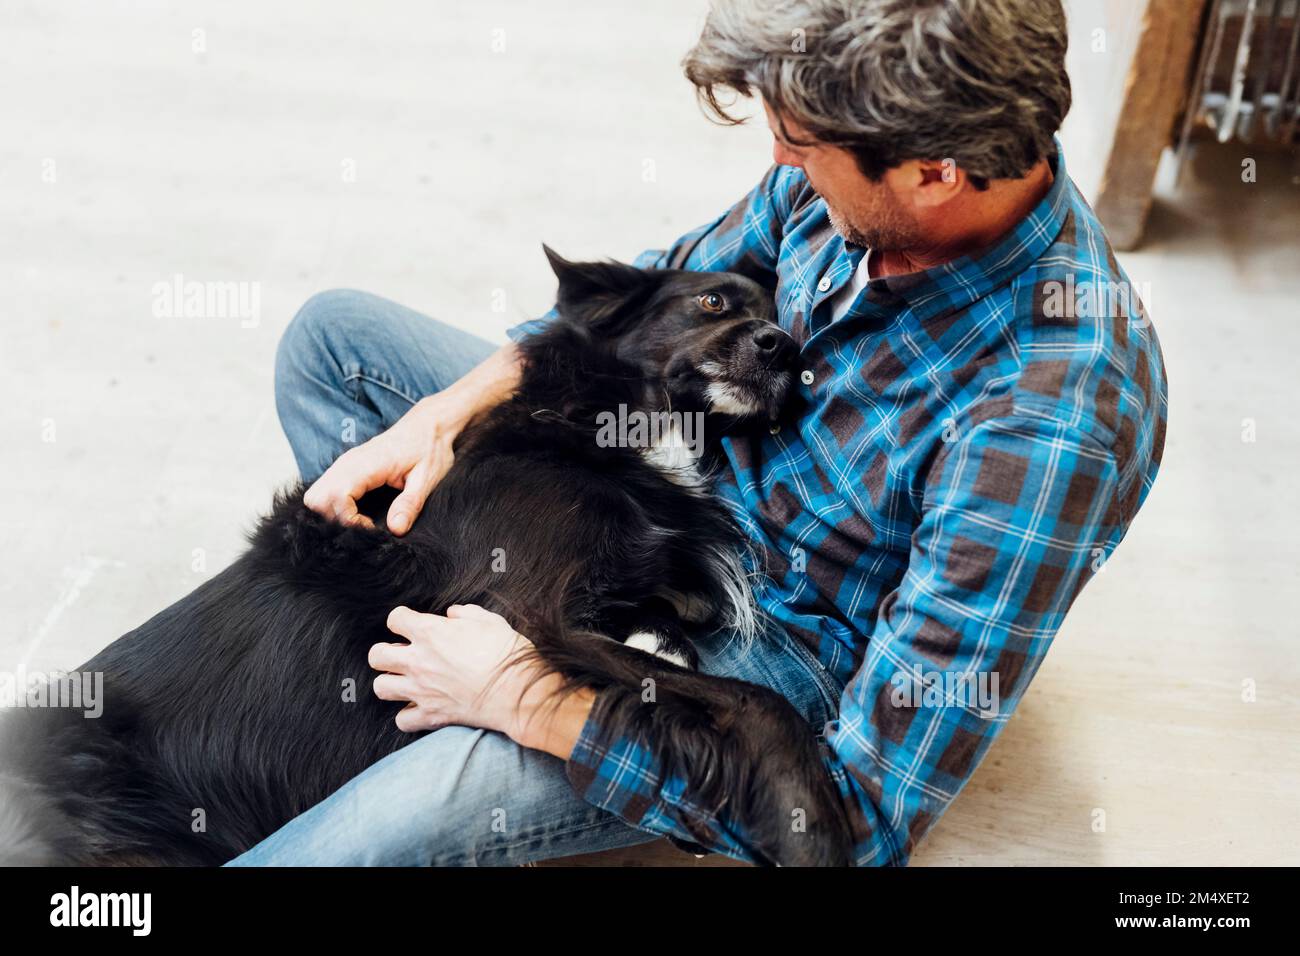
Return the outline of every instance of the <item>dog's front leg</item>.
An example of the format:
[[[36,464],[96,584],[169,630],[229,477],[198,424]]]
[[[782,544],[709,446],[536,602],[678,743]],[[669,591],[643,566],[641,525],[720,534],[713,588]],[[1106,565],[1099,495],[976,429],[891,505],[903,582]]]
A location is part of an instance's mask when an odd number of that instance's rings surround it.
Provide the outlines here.
[[[655,597],[634,606],[617,608],[606,612],[596,627],[597,631],[629,647],[637,649],[688,670],[697,670],[699,655],[690,638],[689,632],[674,606],[666,599]]]
[[[671,779],[684,783],[685,799],[663,804],[665,813],[677,820],[679,833],[702,834],[722,820],[727,831],[742,835],[751,858],[762,863],[785,865],[844,865],[850,862],[852,842],[846,811],[824,765],[813,729],[784,697],[768,688],[738,680],[687,671],[620,643],[593,635],[573,635],[558,645],[538,644],[539,654],[574,685],[598,691],[593,717],[601,732],[601,747],[628,740],[650,753],[661,786]]]

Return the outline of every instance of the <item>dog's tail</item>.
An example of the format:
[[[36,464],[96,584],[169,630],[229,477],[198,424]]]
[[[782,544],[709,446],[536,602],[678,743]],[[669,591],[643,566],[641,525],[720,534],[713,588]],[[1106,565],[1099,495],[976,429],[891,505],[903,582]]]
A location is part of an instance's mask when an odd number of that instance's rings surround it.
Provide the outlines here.
[[[138,847],[134,821],[139,815],[131,797],[134,791],[155,786],[133,758],[123,738],[78,712],[61,707],[0,712],[0,866],[67,866],[100,862],[107,851],[117,860]]]
[[[55,757],[50,746],[51,737],[56,738],[67,717],[56,711],[0,710],[0,866],[33,866],[66,864],[73,861],[72,849],[77,842],[75,828],[43,780]]]
[[[76,828],[41,785],[18,776],[0,772],[0,867],[15,866],[49,866],[67,864],[75,859],[74,848],[78,842]]]

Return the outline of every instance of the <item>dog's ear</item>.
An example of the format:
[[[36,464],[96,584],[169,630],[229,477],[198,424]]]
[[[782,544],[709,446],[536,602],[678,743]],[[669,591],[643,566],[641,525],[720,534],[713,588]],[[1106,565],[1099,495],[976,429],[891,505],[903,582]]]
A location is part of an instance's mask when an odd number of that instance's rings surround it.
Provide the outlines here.
[[[543,249],[559,282],[557,304],[561,314],[597,326],[607,326],[620,317],[628,315],[645,297],[656,283],[648,271],[611,260],[591,262],[571,262],[544,244]]]

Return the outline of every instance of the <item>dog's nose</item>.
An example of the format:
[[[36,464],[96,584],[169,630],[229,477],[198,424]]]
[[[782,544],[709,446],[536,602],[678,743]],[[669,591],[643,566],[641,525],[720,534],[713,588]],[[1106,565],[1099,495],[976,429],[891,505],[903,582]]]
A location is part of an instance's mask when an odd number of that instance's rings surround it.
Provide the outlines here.
[[[752,339],[764,364],[770,367],[778,366],[790,360],[793,356],[795,349],[794,341],[779,328],[769,324],[765,324],[753,333]]]

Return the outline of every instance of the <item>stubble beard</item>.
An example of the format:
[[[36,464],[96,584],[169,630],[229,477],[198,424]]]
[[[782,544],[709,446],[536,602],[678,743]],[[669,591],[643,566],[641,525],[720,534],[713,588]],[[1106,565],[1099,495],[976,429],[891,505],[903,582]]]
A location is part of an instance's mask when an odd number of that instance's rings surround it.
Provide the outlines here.
[[[830,224],[846,241],[857,246],[879,252],[897,252],[917,248],[920,238],[914,225],[906,220],[897,209],[882,209],[860,218],[871,223],[868,227],[855,225],[839,211],[827,205]]]

